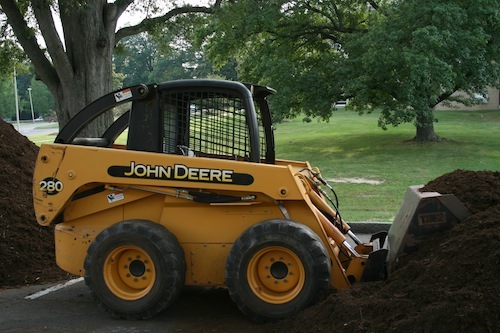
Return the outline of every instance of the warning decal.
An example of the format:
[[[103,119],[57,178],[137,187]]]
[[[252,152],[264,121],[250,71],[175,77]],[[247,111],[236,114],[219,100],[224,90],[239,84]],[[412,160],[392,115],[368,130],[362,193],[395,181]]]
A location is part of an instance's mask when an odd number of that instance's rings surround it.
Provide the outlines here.
[[[115,100],[116,102],[120,102],[128,99],[132,97],[132,92],[130,88],[127,88],[114,94]]]

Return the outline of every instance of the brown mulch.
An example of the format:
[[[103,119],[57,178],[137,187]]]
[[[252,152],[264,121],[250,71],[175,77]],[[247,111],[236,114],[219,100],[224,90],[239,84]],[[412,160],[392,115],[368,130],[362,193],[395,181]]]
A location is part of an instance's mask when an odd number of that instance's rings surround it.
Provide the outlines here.
[[[34,166],[38,150],[37,146],[16,131],[12,125],[0,120],[0,171],[0,227],[0,287],[26,285],[30,284],[52,282],[68,275],[55,265],[53,228],[41,227],[36,221],[34,214],[32,196],[32,178]]]
[[[269,331],[290,333],[297,332],[500,332],[500,288],[499,284],[500,268],[500,173],[489,171],[478,172],[462,170],[457,170],[441,176],[425,185],[423,191],[434,191],[444,194],[453,194],[467,206],[472,213],[470,217],[452,229],[433,235],[422,243],[417,251],[402,259],[387,281],[360,284],[348,290],[334,291],[324,302],[308,308],[294,317],[272,325]]]
[[[421,191],[430,192],[435,191],[444,194],[454,194],[473,214],[478,212],[485,211],[494,206],[500,203],[500,172],[496,171],[481,171],[457,170],[451,173],[445,174],[429,182]]]

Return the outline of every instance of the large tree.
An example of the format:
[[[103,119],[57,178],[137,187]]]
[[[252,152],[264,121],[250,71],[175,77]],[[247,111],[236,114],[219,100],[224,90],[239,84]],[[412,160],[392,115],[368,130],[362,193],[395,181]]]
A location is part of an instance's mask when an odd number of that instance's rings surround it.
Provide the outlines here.
[[[272,86],[280,92],[272,98],[274,116],[276,120],[299,115],[316,116],[326,120],[331,116],[333,103],[338,99],[342,99],[340,86],[335,71],[343,57],[340,47],[346,34],[366,30],[366,20],[372,14],[369,9],[378,7],[372,0],[372,6],[362,0],[318,1],[254,0],[256,1],[229,1],[224,3],[204,32],[203,44],[208,57],[217,65],[223,65],[228,58],[235,57],[239,64],[239,74],[245,80]]]
[[[415,141],[435,141],[440,139],[434,130],[435,115],[433,111],[437,104],[446,101],[454,101],[470,106],[476,101],[473,94],[483,92],[487,86],[499,84],[499,58],[500,8],[497,0],[478,0],[473,2],[466,0],[412,0],[408,1],[395,1],[385,8],[366,33],[358,33],[350,35],[345,44],[345,51],[348,56],[341,67],[340,76],[347,79],[342,81],[345,92],[352,97],[351,105],[360,111],[377,108],[382,110],[379,125],[384,129],[389,125],[396,126],[404,122],[413,122],[416,127]]]
[[[212,13],[215,6],[219,5],[220,0],[214,0],[211,7],[186,5],[176,6],[171,1],[149,1],[146,6],[142,1],[126,0],[117,0],[112,2],[105,0],[34,0],[30,1],[0,0],[1,9],[7,20],[8,28],[4,21],[0,20],[3,39],[10,30],[34,66],[37,77],[46,84],[54,97],[56,112],[61,126],[87,104],[112,90],[112,67],[113,51],[118,42],[126,37],[156,28],[160,25],[186,14],[205,14]],[[137,24],[117,29],[118,19],[128,10],[155,13],[164,8],[163,14],[153,17],[149,15]],[[109,123],[112,115],[108,114],[93,125],[91,134],[99,134]],[[55,15],[59,17],[62,26],[63,38],[58,34]]]
[[[441,101],[454,99],[454,91],[480,92],[488,85],[499,85],[498,57],[499,9],[497,0],[402,0],[382,1],[326,0],[288,1],[283,0],[232,1],[225,3],[209,27],[205,40],[208,55],[220,64],[230,56],[235,56],[239,62],[240,75],[245,79],[272,85],[280,94],[272,99],[278,111],[277,119],[302,113],[327,119],[331,116],[336,100],[351,98],[351,105],[360,109],[377,107],[383,110],[379,125],[385,129],[388,124],[397,125],[403,122],[414,122],[418,140],[432,140],[437,138],[433,128],[434,117],[432,108]],[[471,99],[462,98],[460,102],[471,103]]]

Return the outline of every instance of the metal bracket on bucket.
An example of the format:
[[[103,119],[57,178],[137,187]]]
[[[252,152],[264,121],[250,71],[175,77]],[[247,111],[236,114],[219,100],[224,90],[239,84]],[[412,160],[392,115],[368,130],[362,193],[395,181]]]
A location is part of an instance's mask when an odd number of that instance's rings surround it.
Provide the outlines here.
[[[371,236],[370,241],[374,247],[373,252],[369,254],[362,277],[361,278],[361,282],[368,282],[384,280],[387,278],[386,260],[388,253],[388,246],[387,237],[388,233],[385,231],[381,231]]]

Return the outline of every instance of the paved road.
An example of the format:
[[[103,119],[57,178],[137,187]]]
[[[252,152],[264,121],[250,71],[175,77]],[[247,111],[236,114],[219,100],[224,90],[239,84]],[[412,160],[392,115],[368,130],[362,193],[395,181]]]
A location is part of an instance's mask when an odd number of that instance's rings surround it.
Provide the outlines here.
[[[19,128],[17,122],[10,122],[16,130],[20,132],[23,135],[28,136],[40,134],[56,133],[60,130],[56,127],[52,127],[57,123],[49,122],[38,122],[24,121],[19,123]]]
[[[113,319],[99,308],[90,296],[88,290],[82,281],[31,300],[24,298],[54,285],[24,287],[17,289],[0,289],[0,332],[7,333],[36,332],[67,333],[97,333],[112,332],[117,333],[174,332],[178,333],[187,332],[228,332],[255,333],[264,332],[264,327],[251,321],[240,312],[229,296],[227,290],[220,288],[186,288],[172,307],[153,319],[142,321],[130,321]]]

